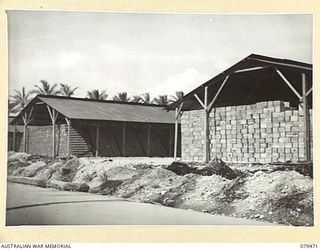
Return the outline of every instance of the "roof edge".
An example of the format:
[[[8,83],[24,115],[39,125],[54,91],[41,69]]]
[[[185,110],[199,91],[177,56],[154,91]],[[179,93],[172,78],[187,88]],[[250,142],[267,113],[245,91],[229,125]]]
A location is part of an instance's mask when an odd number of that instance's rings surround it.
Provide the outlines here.
[[[287,67],[311,71],[313,70],[313,65],[311,64],[306,63],[288,59],[273,58],[273,57],[264,56],[256,54],[252,54],[246,58],[249,59],[259,61],[261,62],[273,64]]]
[[[41,95],[41,94],[34,97],[44,98],[48,98],[63,99],[76,100],[92,102],[97,102],[110,103],[121,104],[132,105],[145,106],[162,107],[166,107],[167,105],[150,104],[144,103],[126,102],[122,101],[104,100],[97,100],[93,99],[76,97],[72,97],[56,95]]]

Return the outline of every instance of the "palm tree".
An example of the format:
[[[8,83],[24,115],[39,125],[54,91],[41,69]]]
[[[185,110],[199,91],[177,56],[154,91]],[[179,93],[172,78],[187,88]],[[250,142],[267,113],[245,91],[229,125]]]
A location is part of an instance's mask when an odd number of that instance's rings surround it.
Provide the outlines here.
[[[176,90],[175,95],[171,95],[169,101],[169,103],[173,103],[177,101],[182,99],[184,96],[184,92],[182,91],[177,91]]]
[[[160,105],[167,105],[169,104],[168,97],[167,95],[160,95],[156,98],[154,98],[153,103]]]
[[[60,84],[60,93],[64,96],[66,96],[71,97],[78,88],[79,87],[72,88],[70,85],[66,84]]]
[[[134,95],[133,97],[132,95],[131,102],[137,103],[141,103],[142,101],[142,99],[140,95]]]
[[[130,97],[128,97],[127,92],[121,92],[119,93],[113,97],[113,100],[116,101],[128,102],[130,101]]]
[[[91,91],[87,91],[87,98],[91,99],[100,100],[106,100],[108,96],[106,93],[106,90],[104,90],[100,93],[98,89],[95,89]]]
[[[150,93],[144,93],[141,98],[142,103],[149,104],[151,104],[152,103]]]
[[[20,110],[16,104],[9,99],[8,100],[8,111],[9,115],[11,113],[17,113],[19,110],[20,112]]]
[[[40,80],[41,84],[41,86],[37,85],[35,85],[36,90],[34,90],[30,92],[33,93],[45,95],[56,95],[60,94],[60,91],[58,90],[56,90],[57,84],[53,84],[51,87],[50,85],[47,81],[43,80]]]
[[[23,86],[21,91],[15,90],[14,89],[15,95],[11,95],[12,100],[13,99],[10,105],[9,104],[9,108],[13,108],[18,111],[18,110],[22,110],[29,102],[30,101],[30,97],[31,93],[28,91],[26,91],[25,86],[24,88]]]

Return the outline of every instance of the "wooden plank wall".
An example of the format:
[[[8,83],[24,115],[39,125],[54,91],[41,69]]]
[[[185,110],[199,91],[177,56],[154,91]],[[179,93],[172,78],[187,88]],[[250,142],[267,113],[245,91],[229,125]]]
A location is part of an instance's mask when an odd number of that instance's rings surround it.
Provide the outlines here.
[[[78,156],[85,156],[87,157],[96,155],[96,130],[95,123],[77,122],[73,121],[71,124],[70,137],[70,141],[71,155]],[[117,157],[122,156],[121,147],[122,149],[122,127],[118,124],[110,122],[104,122],[106,123],[101,123],[99,145],[99,156],[106,157]],[[145,128],[147,124],[134,124],[128,123],[126,127],[126,156],[132,157],[147,156],[147,129]],[[175,129],[172,125],[168,125],[152,124],[150,156],[159,157],[172,157],[173,148],[170,150],[170,132],[169,127],[171,126],[171,130]]]
[[[81,127],[77,126],[71,126],[70,133],[70,147],[71,155],[78,156],[94,156],[94,150],[92,147],[92,143],[89,143],[93,140],[90,137],[89,130],[85,130]]]

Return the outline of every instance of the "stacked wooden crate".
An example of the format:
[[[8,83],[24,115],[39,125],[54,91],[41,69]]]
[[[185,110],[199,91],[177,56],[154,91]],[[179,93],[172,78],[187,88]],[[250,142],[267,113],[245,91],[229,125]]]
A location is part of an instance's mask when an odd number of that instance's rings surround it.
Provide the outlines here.
[[[201,110],[194,110],[192,111],[184,112],[181,118],[181,135],[182,153],[182,157],[184,160],[197,161],[202,161],[204,157],[205,146],[204,135],[204,112]]]
[[[274,101],[269,101],[249,105],[222,107],[216,108],[211,111],[209,120],[210,126],[210,147],[211,159],[216,157],[231,162],[258,162],[262,163],[271,162],[283,162],[290,161],[295,162],[304,160],[304,150],[303,113],[302,109],[292,108],[288,102]],[[182,157],[190,160],[203,160],[204,142],[204,110],[187,111],[183,114],[182,125]],[[312,122],[312,114],[310,110],[310,117]]]

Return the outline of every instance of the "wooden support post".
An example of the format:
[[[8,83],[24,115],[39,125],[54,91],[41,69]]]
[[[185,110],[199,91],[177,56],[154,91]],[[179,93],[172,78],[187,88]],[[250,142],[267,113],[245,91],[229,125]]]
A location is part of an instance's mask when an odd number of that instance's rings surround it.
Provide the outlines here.
[[[23,138],[23,152],[27,153],[27,149],[26,147],[27,141],[26,137],[27,139],[27,134],[26,136],[27,130],[27,114],[24,114],[22,117],[24,123]]]
[[[208,87],[205,87],[204,98],[204,105],[206,108],[204,109],[205,113],[204,121],[205,135],[205,156],[204,158],[205,162],[209,162],[210,160],[210,148],[209,131],[209,119],[208,102]]]
[[[178,147],[178,135],[179,123],[179,119],[182,112],[183,102],[181,102],[180,106],[178,106],[180,107],[175,109],[175,129],[174,138],[175,136],[174,141],[174,159],[176,162],[177,157]],[[197,98],[198,98],[198,96],[194,96]]]
[[[27,124],[24,124],[23,140],[23,152],[27,153],[27,145],[26,147],[27,141],[27,134],[26,136],[27,130]]]
[[[15,147],[16,143],[16,128],[17,124],[15,122],[14,127],[13,135],[12,146],[12,151],[14,151],[15,153],[16,149],[16,145]]]
[[[209,112],[206,111],[205,114],[205,161],[206,163],[210,161],[210,142],[209,133],[210,135],[209,126]]]
[[[68,159],[70,158],[71,154],[71,147],[70,143],[71,145],[70,141],[71,143],[70,137],[71,133],[70,129],[71,131],[71,120],[66,117],[65,116],[65,120],[67,124],[68,128],[68,132],[67,147],[67,155]]]
[[[55,157],[55,128],[56,122],[55,124],[55,119],[53,119],[52,122],[52,156]],[[53,108],[52,113],[53,117],[55,117],[55,111]]]
[[[56,156],[55,147],[55,130],[56,120],[58,116],[58,112],[56,112],[52,107],[52,111],[51,109],[47,104],[47,109],[49,113],[52,123],[52,157],[55,157]]]
[[[212,106],[214,101],[209,104],[211,105],[208,105],[208,87],[206,86],[204,90],[204,101],[202,102],[200,98],[199,98],[197,94],[194,94],[195,97],[203,108],[204,110],[204,122],[205,140],[204,159],[205,162],[209,162],[210,158],[210,149],[209,130],[209,115],[210,111],[209,106],[211,107]],[[222,89],[221,87],[220,89]]]
[[[213,105],[216,101],[219,95],[226,83],[229,78],[228,74],[223,81],[220,87],[214,97],[208,105],[208,87],[206,86],[204,90],[204,99],[203,103],[202,100],[196,95],[198,94],[194,94],[195,97],[203,108],[205,113],[204,116],[204,121],[205,141],[205,146],[204,161],[209,163],[210,159],[210,138],[209,121],[210,113],[213,107]]]
[[[175,110],[175,132],[174,137],[175,135],[174,140],[174,159],[175,161],[177,160],[177,156],[178,140],[178,128],[179,112],[177,107]]]
[[[150,123],[146,126],[148,126],[147,129],[147,154],[150,158],[151,154],[151,125]]]
[[[126,156],[126,122],[123,122],[123,126],[122,137],[122,156]]]
[[[97,122],[96,129],[96,149],[95,156],[98,157],[99,155],[99,146],[100,130],[100,124],[101,123]]]
[[[173,143],[172,136],[172,129],[170,125],[169,128],[169,157],[173,156],[172,155],[172,148],[173,144],[172,141]]]
[[[306,74],[304,73],[302,73],[302,93],[303,109],[304,127],[304,141],[305,159],[306,161],[310,161],[311,156],[310,153],[310,134],[309,113],[306,87]]]
[[[23,152],[27,153],[27,131],[28,133],[27,128],[28,124],[34,119],[32,118],[31,118],[34,108],[33,106],[28,114],[27,112],[22,115],[22,117],[24,124],[23,141]]]

